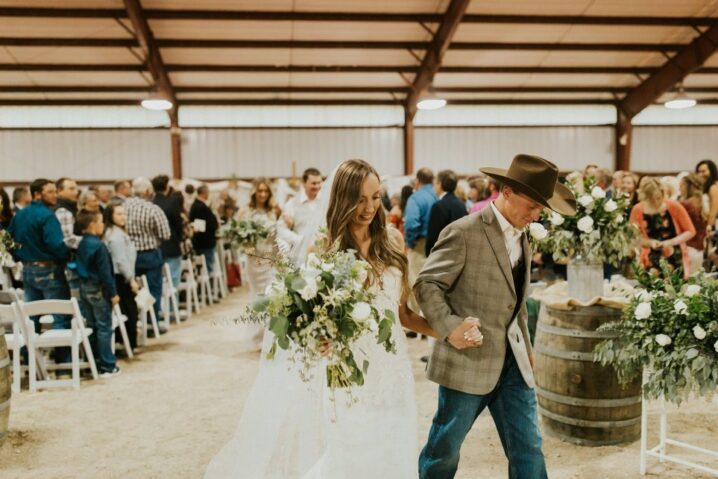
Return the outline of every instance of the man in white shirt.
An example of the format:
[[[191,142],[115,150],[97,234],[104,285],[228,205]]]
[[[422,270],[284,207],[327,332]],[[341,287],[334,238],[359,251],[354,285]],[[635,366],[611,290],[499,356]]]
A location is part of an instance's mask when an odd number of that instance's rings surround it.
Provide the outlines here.
[[[310,230],[316,215],[320,213],[319,194],[322,184],[321,173],[315,168],[307,168],[302,175],[303,187],[300,192],[287,202],[284,207],[282,216],[277,226],[278,237],[283,240],[292,248],[291,255],[295,261],[299,261],[305,252],[299,251],[299,247],[306,234],[311,234]]]

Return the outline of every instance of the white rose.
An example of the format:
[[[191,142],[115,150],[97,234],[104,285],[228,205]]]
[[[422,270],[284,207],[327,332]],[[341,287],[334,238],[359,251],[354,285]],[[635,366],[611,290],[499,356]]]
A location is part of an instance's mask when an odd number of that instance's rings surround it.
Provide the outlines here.
[[[363,285],[367,279],[368,277],[368,272],[366,267],[362,267],[359,271],[358,274],[358,278],[357,278],[360,284]]]
[[[577,200],[582,206],[587,207],[594,202],[594,198],[592,196],[588,195],[581,195]]]
[[[674,309],[677,314],[687,315],[687,311],[688,307],[686,303],[680,299],[674,302]]]
[[[604,204],[604,210],[607,212],[612,212],[616,210],[618,206],[616,202],[614,200],[610,199]]]
[[[360,302],[355,304],[352,310],[351,315],[352,319],[358,322],[363,322],[367,320],[371,315],[371,308],[369,304],[365,302]]]
[[[714,344],[714,349],[717,353],[718,351],[718,342],[717,340]]]
[[[693,333],[696,338],[700,340],[706,339],[705,338],[707,334],[707,333],[701,326],[697,325],[693,328]]]
[[[318,292],[318,285],[316,281],[312,278],[304,278],[306,284],[299,292],[300,296],[306,301],[312,300],[317,296]]]
[[[551,215],[550,222],[555,226],[559,226],[563,224],[565,220],[563,216],[555,212],[552,212]]]
[[[577,225],[578,229],[583,232],[586,233],[591,233],[593,230],[593,226],[594,222],[592,218],[588,216],[585,216],[578,220]]]
[[[540,223],[534,222],[529,225],[530,234],[534,239],[538,240],[542,240],[546,237],[548,233],[544,226]]]
[[[698,295],[701,289],[700,285],[691,284],[686,286],[684,293],[687,297],[692,297]]]
[[[653,294],[644,289],[638,289],[634,294],[634,296],[642,302],[651,302],[653,298]]]
[[[321,270],[325,272],[329,272],[333,271],[334,267],[335,266],[331,263],[323,262],[321,264]]]
[[[666,346],[671,344],[672,342],[671,338],[668,336],[664,334],[658,334],[655,339],[658,344],[662,346]]]
[[[641,320],[646,319],[650,317],[652,312],[650,303],[641,303],[637,305],[635,310],[634,315],[636,319]]]
[[[614,220],[615,223],[617,224],[621,224],[624,220],[624,219],[623,215],[618,215]]]
[[[594,186],[591,191],[591,196],[596,199],[600,199],[605,198],[606,194],[604,190],[600,187],[598,186]]]

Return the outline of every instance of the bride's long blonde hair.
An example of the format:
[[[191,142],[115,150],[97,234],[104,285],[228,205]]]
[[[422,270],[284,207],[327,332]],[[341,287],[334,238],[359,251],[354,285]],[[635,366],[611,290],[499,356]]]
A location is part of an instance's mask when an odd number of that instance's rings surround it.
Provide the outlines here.
[[[359,159],[350,159],[341,164],[336,172],[332,186],[326,219],[328,239],[330,244],[335,244],[342,250],[352,249],[360,253],[360,248],[351,230],[351,226],[355,218],[361,195],[363,181],[370,175],[374,175],[379,180],[378,172],[367,162]],[[408,263],[404,254],[390,239],[384,210],[381,204],[369,226],[371,242],[366,260],[371,265],[374,275],[381,275],[384,269],[393,266],[397,267],[402,273],[404,291],[409,292],[408,277]]]

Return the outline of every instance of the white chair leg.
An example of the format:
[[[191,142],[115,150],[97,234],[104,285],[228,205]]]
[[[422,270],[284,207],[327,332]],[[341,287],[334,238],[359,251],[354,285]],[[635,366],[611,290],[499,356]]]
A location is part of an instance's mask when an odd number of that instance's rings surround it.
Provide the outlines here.
[[[127,354],[128,358],[132,359],[134,355],[131,346],[126,329],[124,322],[125,322],[123,317],[119,322],[118,325],[122,339],[126,354]]]
[[[30,392],[37,392],[37,360],[34,346],[29,345],[27,346],[28,352],[28,364],[29,388]]]
[[[80,370],[79,349],[79,345],[77,341],[73,341],[71,349],[72,367],[72,383],[74,389],[79,390],[80,388]]]
[[[169,298],[169,302],[173,313],[175,318],[176,324],[180,324],[181,320],[180,316],[179,311],[178,299],[176,290],[172,290],[172,292]]]
[[[160,334],[156,315],[154,309],[155,308],[150,307],[149,310],[149,314],[152,325],[153,331],[155,335],[155,338],[159,338]]]
[[[86,358],[91,370],[92,375],[93,379],[97,380],[99,376],[94,356],[89,342],[86,336],[83,333],[82,338],[82,343]],[[97,334],[97,332],[93,330],[93,334]],[[79,366],[79,359],[78,361],[78,368]]]
[[[20,360],[20,347],[18,347],[12,351],[13,359],[13,374],[12,393],[20,393],[21,387],[21,382],[22,372]],[[16,339],[16,345],[20,342]],[[19,338],[16,334],[15,338]]]

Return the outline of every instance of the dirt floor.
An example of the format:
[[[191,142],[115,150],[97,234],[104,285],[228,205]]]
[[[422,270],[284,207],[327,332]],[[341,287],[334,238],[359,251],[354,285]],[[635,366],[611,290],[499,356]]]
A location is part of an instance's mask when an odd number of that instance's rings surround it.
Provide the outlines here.
[[[0,450],[0,478],[39,478],[43,479],[80,478],[200,478],[207,463],[234,432],[246,397],[256,374],[259,353],[245,351],[243,340],[248,331],[232,323],[246,302],[247,292],[240,289],[219,305],[209,308],[147,345],[133,361],[121,361],[122,375],[108,380],[84,380],[80,390],[52,390],[31,394],[25,391],[13,397],[9,436]],[[550,478],[637,478],[639,443],[616,447],[589,448],[571,445],[545,436],[544,447]],[[507,478],[507,464],[488,411],[479,418],[464,446],[457,478]],[[668,420],[671,435],[678,439],[718,450],[718,403],[695,400],[671,411]],[[425,440],[435,407],[436,386],[425,379],[419,358],[428,348],[425,341],[410,340],[416,380],[421,441]],[[697,479],[711,476],[687,469],[683,466],[649,460],[649,477]],[[657,440],[657,417],[654,413],[650,421],[650,445]],[[681,457],[701,461],[700,455],[684,451]],[[704,463],[718,468],[718,460],[711,462]]]

